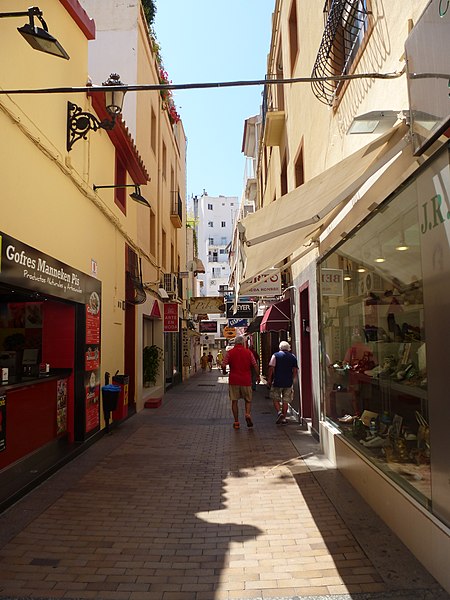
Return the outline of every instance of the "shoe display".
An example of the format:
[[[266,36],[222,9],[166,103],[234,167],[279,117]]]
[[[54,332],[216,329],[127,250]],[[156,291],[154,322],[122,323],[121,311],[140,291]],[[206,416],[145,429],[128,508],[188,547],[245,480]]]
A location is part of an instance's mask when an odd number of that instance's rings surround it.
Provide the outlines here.
[[[357,417],[347,414],[337,420],[341,423],[345,423],[349,424],[353,423],[354,419],[357,418]]]

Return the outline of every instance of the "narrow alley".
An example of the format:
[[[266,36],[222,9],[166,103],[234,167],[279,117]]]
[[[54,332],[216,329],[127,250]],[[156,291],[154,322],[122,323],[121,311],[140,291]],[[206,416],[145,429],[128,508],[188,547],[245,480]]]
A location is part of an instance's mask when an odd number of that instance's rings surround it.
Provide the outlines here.
[[[159,409],[148,409],[126,420],[36,489],[0,515],[0,598],[59,598],[111,600],[211,600],[291,598],[441,600],[450,598],[320,453],[320,447],[293,417],[286,427],[275,425],[275,413],[262,384],[254,394],[253,411],[254,428],[248,429],[241,414],[241,430],[234,431],[227,393],[227,379],[218,370],[199,374],[168,392]]]

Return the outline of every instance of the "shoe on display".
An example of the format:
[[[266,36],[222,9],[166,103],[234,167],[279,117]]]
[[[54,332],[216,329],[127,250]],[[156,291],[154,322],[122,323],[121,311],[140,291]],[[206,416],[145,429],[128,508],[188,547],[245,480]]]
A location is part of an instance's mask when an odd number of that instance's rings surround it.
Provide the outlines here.
[[[388,439],[382,438],[379,436],[375,436],[365,441],[361,440],[361,445],[362,443],[365,447],[372,448],[381,448],[386,446],[390,443]]]
[[[353,422],[356,417],[355,417],[351,415],[347,414],[342,417],[341,417],[337,420],[341,423],[346,423],[350,424],[353,423]]]

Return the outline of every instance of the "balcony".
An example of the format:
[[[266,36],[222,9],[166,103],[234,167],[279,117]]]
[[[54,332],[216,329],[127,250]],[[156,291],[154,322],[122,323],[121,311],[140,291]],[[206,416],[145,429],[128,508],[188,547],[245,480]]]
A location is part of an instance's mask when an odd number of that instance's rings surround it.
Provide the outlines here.
[[[179,192],[172,192],[171,209],[170,216],[171,222],[175,228],[181,228],[183,220],[182,205],[182,201]]]
[[[282,140],[285,124],[285,112],[281,110],[269,110],[265,116],[264,139],[264,144],[267,146],[279,146]]]

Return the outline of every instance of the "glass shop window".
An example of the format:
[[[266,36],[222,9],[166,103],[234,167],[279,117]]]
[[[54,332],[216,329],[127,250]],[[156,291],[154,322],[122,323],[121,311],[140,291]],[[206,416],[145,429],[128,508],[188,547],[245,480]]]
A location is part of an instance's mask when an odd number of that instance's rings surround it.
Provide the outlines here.
[[[416,196],[411,185],[381,210],[321,262],[319,276],[321,296],[322,346],[324,417],[338,427],[346,438],[379,467],[426,506],[431,498],[427,379],[420,230]]]

